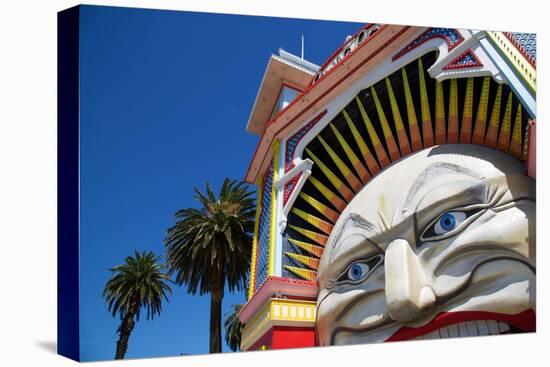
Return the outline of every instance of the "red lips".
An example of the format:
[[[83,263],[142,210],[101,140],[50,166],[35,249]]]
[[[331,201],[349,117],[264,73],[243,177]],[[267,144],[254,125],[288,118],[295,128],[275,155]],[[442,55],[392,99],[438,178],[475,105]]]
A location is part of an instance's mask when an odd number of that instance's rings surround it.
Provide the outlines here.
[[[526,332],[532,332],[536,331],[536,315],[534,310],[530,309],[514,315],[482,311],[469,311],[443,312],[437,315],[432,321],[427,324],[417,328],[407,327],[402,327],[390,337],[385,342],[408,340],[424,335],[447,326],[455,324],[460,322],[482,320],[491,320],[503,322],[518,328]]]

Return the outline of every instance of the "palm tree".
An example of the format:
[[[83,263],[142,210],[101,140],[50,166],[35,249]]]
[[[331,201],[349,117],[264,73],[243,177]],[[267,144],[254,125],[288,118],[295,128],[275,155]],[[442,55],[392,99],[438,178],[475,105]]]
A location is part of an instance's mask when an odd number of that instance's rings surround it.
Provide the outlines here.
[[[189,294],[201,294],[210,293],[211,298],[210,315],[210,353],[221,352],[221,308],[225,285],[231,292],[245,290],[250,263],[252,236],[255,207],[253,194],[244,183],[225,178],[217,198],[207,182],[205,195],[195,188],[195,197],[201,204],[201,209],[189,208],[180,210],[175,214],[176,224],[168,229],[165,244],[167,251],[167,264],[170,269],[170,274],[176,273],[175,282],[179,285],[185,284]]]
[[[163,272],[164,266],[160,262],[160,258],[151,252],[141,252],[135,251],[135,255],[126,257],[125,262],[110,269],[113,275],[108,281],[103,292],[103,296],[113,317],[120,316],[121,323],[118,329],[119,337],[117,343],[115,359],[123,359],[127,349],[129,337],[135,326],[135,322],[139,320],[141,308],[147,309],[147,319],[152,319],[161,312],[163,298],[168,301],[167,293],[173,293],[168,283],[171,282],[169,275]]]
[[[233,310],[226,318],[224,322],[225,334],[225,339],[226,343],[233,352],[240,350],[241,338],[242,332],[244,325],[238,318],[238,314],[244,305],[231,305]]]

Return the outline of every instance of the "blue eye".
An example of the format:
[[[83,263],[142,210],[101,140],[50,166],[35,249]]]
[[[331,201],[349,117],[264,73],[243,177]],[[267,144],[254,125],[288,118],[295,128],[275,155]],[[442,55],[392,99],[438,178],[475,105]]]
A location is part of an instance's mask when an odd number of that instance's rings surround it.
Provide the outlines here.
[[[369,268],[367,264],[361,263],[355,263],[350,266],[350,267],[348,271],[348,279],[355,281],[358,280],[362,279],[364,276],[368,274],[370,269]]]
[[[440,235],[451,231],[454,229],[466,219],[466,213],[462,212],[447,212],[442,214],[435,224],[433,231],[436,235]]]
[[[383,254],[377,254],[377,255],[364,259],[356,261],[350,264],[344,272],[339,276],[338,281],[347,282],[345,281],[357,282],[365,280],[379,265],[383,263],[384,258]]]
[[[461,208],[457,208],[444,212],[434,219],[431,222],[424,230],[420,236],[419,240],[422,242],[435,240],[436,241],[448,238],[454,236],[463,230],[478,217],[483,214],[486,208],[480,205],[472,206]]]

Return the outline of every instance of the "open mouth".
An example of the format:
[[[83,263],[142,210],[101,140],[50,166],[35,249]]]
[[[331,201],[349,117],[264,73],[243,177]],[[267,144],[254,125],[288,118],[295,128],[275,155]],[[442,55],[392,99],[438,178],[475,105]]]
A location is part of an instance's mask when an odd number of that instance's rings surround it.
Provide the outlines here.
[[[416,339],[438,339],[471,336],[496,335],[529,332],[534,332],[536,329],[536,318],[534,310],[527,310],[520,313],[513,315],[481,311],[470,311],[444,312],[437,315],[432,321],[427,324],[417,328],[403,327],[386,340],[386,342]]]

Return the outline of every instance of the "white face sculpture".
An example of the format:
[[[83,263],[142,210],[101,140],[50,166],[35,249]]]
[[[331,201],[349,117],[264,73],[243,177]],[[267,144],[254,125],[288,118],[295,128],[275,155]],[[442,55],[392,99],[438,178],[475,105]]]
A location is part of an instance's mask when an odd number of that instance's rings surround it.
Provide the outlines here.
[[[365,343],[422,338],[432,338],[494,334],[534,330],[536,309],[535,300],[535,182],[524,173],[524,165],[512,156],[490,148],[472,145],[444,145],[423,150],[407,157],[384,170],[361,190],[342,213],[331,234],[321,260],[318,278],[320,292],[318,297],[317,326],[320,345]]]

